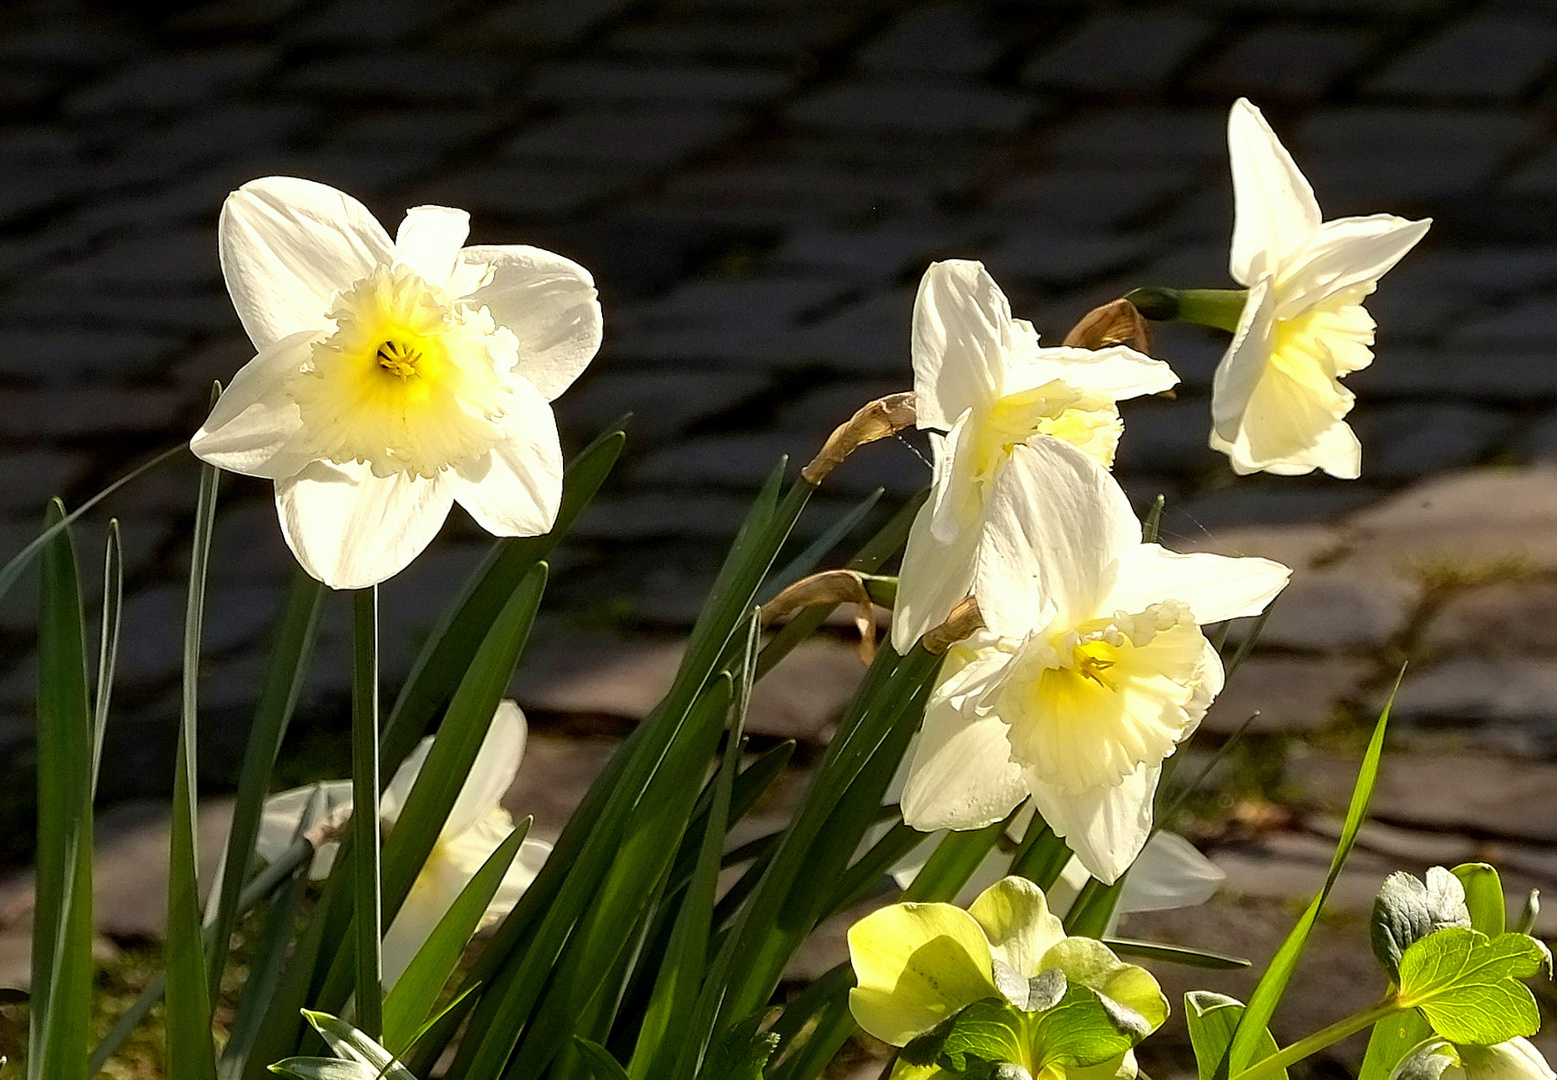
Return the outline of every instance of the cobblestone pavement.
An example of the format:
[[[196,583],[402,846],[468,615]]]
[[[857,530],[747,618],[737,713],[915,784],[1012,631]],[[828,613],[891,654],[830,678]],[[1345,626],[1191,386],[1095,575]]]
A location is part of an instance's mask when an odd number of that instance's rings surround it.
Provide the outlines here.
[[[914,283],[931,258],[979,257],[1051,341],[1088,308],[1138,284],[1224,285],[1230,198],[1222,130],[1228,104],[1243,93],[1262,105],[1312,180],[1328,216],[1384,211],[1435,218],[1435,227],[1369,303],[1380,324],[1377,364],[1353,377],[1365,479],[1236,478],[1204,444],[1216,337],[1171,327],[1157,343],[1186,381],[1176,400],[1131,403],[1118,472],[1136,497],[1169,496],[1168,535],[1177,545],[1281,557],[1301,570],[1253,656],[1207,722],[1214,741],[1258,707],[1265,712],[1209,819],[1241,896],[1300,893],[1320,840],[1359,727],[1409,658],[1396,756],[1379,812],[1404,861],[1493,856],[1522,882],[1557,878],[1550,760],[1557,750],[1557,470],[1557,248],[1557,16],[1548,0],[1188,0],[1160,3],[721,0],[218,0],[139,19],[107,6],[16,0],[0,26],[0,475],[0,557],[21,549],[52,493],[74,504],[199,424],[212,379],[227,379],[251,354],[219,281],[213,225],[223,195],[242,181],[272,172],[308,176],[355,192],[386,220],[423,201],[470,208],[476,242],[541,244],[594,270],[608,321],[602,355],[557,408],[570,449],[625,411],[637,413],[623,466],[558,557],[551,612],[516,689],[538,719],[533,762],[583,779],[656,685],[754,486],[782,452],[806,456],[859,402],[908,385],[907,338]],[[123,520],[129,575],[126,641],[103,794],[158,795],[168,780],[193,468],[187,460],[155,471],[106,506]],[[227,477],[215,545],[205,705],[210,778],[228,778],[261,663],[259,649],[290,568],[264,482]],[[483,544],[457,512],[436,549],[384,589],[386,666],[392,681]],[[25,587],[0,608],[0,772],[27,776],[33,611]],[[806,677],[772,691],[770,731],[819,742],[853,675],[845,656],[818,646]],[[900,500],[929,477],[912,445],[887,443],[849,463],[802,531],[815,534],[876,485]],[[339,714],[344,612],[333,610],[305,717]],[[1285,818],[1249,825],[1248,775],[1286,798]],[[515,800],[565,812],[566,784]],[[601,629],[658,633],[654,641],[601,645]],[[96,565],[102,519],[82,531],[83,562]]]

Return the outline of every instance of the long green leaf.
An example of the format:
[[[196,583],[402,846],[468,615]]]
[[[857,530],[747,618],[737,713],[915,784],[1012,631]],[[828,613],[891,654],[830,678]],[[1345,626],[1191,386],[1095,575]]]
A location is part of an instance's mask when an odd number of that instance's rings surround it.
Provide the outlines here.
[[[516,826],[460,892],[387,995],[383,1006],[384,1046],[395,1054],[403,1054],[428,1017],[490,905],[520,849],[533,819],[526,818]]]
[[[121,487],[161,464],[186,451],[188,445],[182,443],[164,451],[91,497],[75,510],[61,516],[51,518],[45,529],[0,569],[0,601],[4,598],[16,581],[38,555],[67,528],[84,514]]]
[[[239,899],[254,853],[265,797],[269,790],[274,764],[308,673],[326,588],[299,568],[295,573],[275,634],[268,667],[249,733],[228,836],[213,926],[215,945],[210,951],[208,986],[213,998],[217,992],[235,922]]]
[[[40,583],[37,754],[38,835],[32,956],[31,1036],[28,1075],[31,1080],[84,1080],[86,1069],[92,994],[92,808],[94,737],[87,682],[85,632],[75,555],[69,532],[57,527],[67,516],[57,499],[50,505],[45,532],[50,538],[44,550]]]
[[[385,723],[382,747],[386,768],[396,766],[412,749],[457,688],[461,676],[507,600],[534,566],[549,554],[597,492],[613,468],[626,440],[620,424],[600,435],[567,465],[558,516],[551,530],[542,536],[499,540],[482,566],[473,574],[459,599],[447,609],[419,655]]]
[[[831,551],[862,522],[884,494],[884,489],[877,488],[831,526],[791,561],[770,575],[770,581],[759,593],[759,597],[765,602],[791,583],[812,572]]]
[[[1466,905],[1471,916],[1471,927],[1491,937],[1497,937],[1506,931],[1506,903],[1499,874],[1495,868],[1485,863],[1466,863],[1453,868],[1452,872],[1464,888]]]
[[[542,982],[615,854],[621,831],[668,747],[685,724],[688,712],[711,676],[737,626],[743,624],[753,596],[813,488],[798,482],[781,503],[776,496],[783,469],[782,462],[759,494],[730,551],[695,627],[670,692],[645,723],[639,726],[608,763],[566,825],[544,869],[478,961],[474,977],[492,983],[469,1020],[477,1036],[463,1040],[450,1079],[499,1074],[542,992]],[[436,1053],[443,1042],[430,1037],[419,1050],[417,1061]],[[439,1035],[453,1035],[453,1023],[442,1028]]]
[[[175,788],[172,806],[166,956],[166,1033],[170,1080],[215,1080],[211,998],[208,987],[198,890],[198,860],[196,838],[198,684],[208,558],[214,518],[218,471],[214,466],[201,465],[184,632],[181,723],[176,755]]]
[[[1246,1012],[1245,1007],[1235,999],[1207,991],[1193,991],[1185,995],[1185,1019],[1197,1063],[1200,1080],[1213,1080],[1220,1063],[1225,1060],[1228,1048]],[[1258,1058],[1263,1059],[1277,1053],[1278,1047],[1268,1029],[1261,1029],[1257,1044]],[[1286,1080],[1287,1072],[1283,1069],[1276,1075],[1282,1080]]]
[[[93,724],[93,747],[91,767],[94,797],[110,707],[120,639],[124,572],[119,523],[117,519],[110,519],[105,549],[103,606]]]
[[[1189,947],[1129,939],[1108,937],[1103,939],[1104,944],[1117,954],[1123,956],[1133,956],[1193,967],[1215,970],[1235,970],[1249,967],[1251,963],[1248,959]]]
[[[1218,1071],[1218,1076],[1235,1075],[1261,1059],[1264,1033],[1285,991],[1321,911],[1355,843],[1359,831],[1367,815],[1378,776],[1390,711],[1395,695],[1393,690],[1379,717],[1363,759],[1343,828],[1324,884],[1272,959],[1251,997],[1229,1046],[1224,1065]]]

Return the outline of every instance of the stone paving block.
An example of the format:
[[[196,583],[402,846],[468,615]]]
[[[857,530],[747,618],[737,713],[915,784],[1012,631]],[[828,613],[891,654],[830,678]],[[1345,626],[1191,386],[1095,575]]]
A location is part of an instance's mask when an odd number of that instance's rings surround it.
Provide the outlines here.
[[[608,51],[662,57],[691,57],[739,62],[760,61],[801,64],[814,69],[814,53],[845,38],[860,18],[843,4],[824,9],[790,10],[772,14],[733,11],[631,22],[610,31],[600,42]]]
[[[49,499],[70,491],[86,472],[89,460],[85,454],[32,446],[24,448],[0,451],[0,474],[6,478],[3,500],[6,511],[24,508],[30,511],[36,508],[41,521],[43,509]]]
[[[1126,432],[1119,443],[1115,466],[1129,473],[1170,473],[1197,474],[1217,467],[1224,459],[1207,446],[1209,401],[1203,398],[1181,394],[1175,401],[1153,398],[1135,399],[1120,404]]]
[[[772,426],[776,429],[793,433],[797,439],[823,439],[867,403],[893,393],[903,392],[911,388],[912,372],[905,354],[903,369],[899,377],[860,381],[835,382],[809,391],[779,407],[772,419]],[[923,441],[910,429],[904,436]]]
[[[1221,109],[1115,107],[1081,115],[1054,128],[1044,144],[1052,159],[1065,165],[1134,164],[1145,161],[1177,168],[1226,159],[1226,113]]]
[[[1557,411],[1549,411],[1543,413],[1520,433],[1514,445],[1514,451],[1521,460],[1532,460],[1538,462],[1549,462],[1557,458]]]
[[[215,288],[185,292],[179,287],[137,287],[128,284],[103,291],[87,287],[67,290],[39,283],[12,290],[0,303],[0,320],[42,324],[94,326],[103,324],[125,327],[128,331],[190,335],[231,330],[233,319],[231,304],[225,292]]]
[[[328,137],[332,146],[345,153],[363,150],[373,153],[402,152],[422,159],[473,143],[499,126],[502,120],[491,111],[476,107],[459,107],[455,106],[412,110],[391,109],[353,118],[331,125]]]
[[[1546,148],[1510,170],[1506,176],[1500,177],[1500,185],[1503,190],[1518,195],[1550,197],[1557,193],[1557,148]]]
[[[1557,582],[1522,578],[1478,587],[1451,596],[1435,614],[1421,636],[1421,645],[1439,656],[1489,655],[1510,656],[1533,654],[1557,655]]]
[[[1171,545],[1175,551],[1206,551],[1231,557],[1260,557],[1274,560],[1301,572],[1332,560],[1344,550],[1348,538],[1344,528],[1338,526],[1309,524],[1284,526],[1245,526],[1220,529]]]
[[[911,369],[909,348],[914,294],[912,289],[899,289],[866,298],[807,328],[797,335],[800,354],[814,359],[849,377],[869,377],[906,378]]]
[[[181,56],[157,56],[115,71],[110,77],[83,87],[64,104],[67,112],[81,117],[127,112],[178,111],[247,88],[265,75],[280,59],[270,50],[246,47],[229,47],[221,49],[209,49]]]
[[[1095,233],[1072,235],[1056,232],[1046,233],[1035,229],[1017,231],[1004,241],[984,250],[984,260],[998,281],[1009,278],[1026,279],[1049,286],[1062,288],[1098,278],[1140,263],[1156,246],[1152,238],[1138,234],[1119,236],[1101,236]]]
[[[1512,304],[1495,310],[1481,317],[1465,321],[1448,336],[1447,343],[1449,347],[1465,351],[1481,349],[1494,350],[1540,346],[1557,343],[1557,296],[1541,295],[1522,298]],[[1557,375],[1552,381],[1557,385]]]
[[[1409,672],[1396,699],[1395,713],[1403,723],[1431,727],[1477,727],[1483,725],[1515,725],[1531,728],[1531,738],[1550,743],[1557,725],[1557,659],[1526,657],[1459,657],[1419,672]]]
[[[289,91],[318,96],[328,101],[380,102],[401,105],[422,105],[432,103],[479,103],[491,101],[511,76],[503,67],[468,57],[395,50],[340,56],[288,70],[280,83]]]
[[[50,18],[17,28],[0,43],[0,56],[6,63],[34,64],[76,71],[104,66],[138,50],[137,42],[120,28],[56,12]]]
[[[244,103],[225,102],[201,108],[194,116],[185,117],[120,149],[116,154],[95,162],[87,174],[95,190],[109,190],[142,185],[166,185],[171,179],[184,180],[192,168],[215,161],[230,161],[238,155],[278,150],[318,117],[317,111],[302,105],[278,104],[251,105]]]
[[[1535,466],[1520,470],[1487,468],[1467,471],[1424,481],[1352,516],[1348,522],[1355,535],[1353,558],[1360,565],[1403,567],[1440,565],[1468,572],[1498,566],[1527,566],[1533,569],[1557,569],[1557,467]]]
[[[1351,422],[1363,445],[1363,469],[1368,476],[1378,479],[1409,479],[1472,465],[1490,456],[1500,446],[1514,424],[1506,412],[1450,403],[1381,407],[1364,405],[1355,412]]]
[[[166,431],[171,419],[183,416],[189,403],[189,396],[177,391],[96,386],[81,386],[66,390],[26,391],[0,388],[0,437],[33,442],[74,437],[101,437],[134,433],[160,433]]]
[[[749,509],[750,501],[745,495],[726,494],[720,495],[692,491],[662,492],[641,490],[621,496],[599,496],[583,511],[570,531],[570,536],[583,540],[638,541],[649,539],[699,539],[721,542],[734,536]]]
[[[313,6],[308,17],[289,26],[286,37],[289,43],[316,46],[339,45],[348,47],[393,42],[407,38],[429,20],[429,7],[414,0],[335,0],[331,3]]]
[[[1518,345],[1507,345],[1494,349],[1396,347],[1381,355],[1370,367],[1347,378],[1349,385],[1361,398],[1372,399],[1388,395],[1408,395],[1526,407],[1545,403],[1557,398],[1557,380],[1554,376],[1550,351]]]
[[[604,22],[631,6],[631,0],[578,0],[565,4],[554,3],[549,0],[517,0],[489,10],[470,12],[466,18],[442,27],[440,42],[447,48],[490,53],[510,63],[522,52],[548,53],[579,39]]]
[[[619,168],[660,169],[734,136],[747,122],[747,117],[734,109],[677,105],[625,111],[606,110],[570,112],[524,130],[504,147],[503,156],[509,160],[570,161]]]
[[[628,431],[633,446],[665,441],[707,417],[716,416],[756,396],[768,384],[766,379],[754,373],[693,372],[674,370],[651,372],[617,372],[605,369],[581,387],[575,387],[555,406],[561,424],[592,435],[631,411],[633,415]]]
[[[1425,754],[1394,752],[1386,755],[1369,813],[1374,820],[1418,829],[1460,833],[1478,838],[1552,843],[1557,837],[1557,801],[1549,797],[1557,778],[1557,763],[1466,752]],[[1317,754],[1288,763],[1288,778],[1295,785],[1329,807],[1345,808],[1356,778],[1357,759],[1339,759]]]
[[[800,445],[792,433],[757,432],[749,434],[711,435],[684,440],[646,456],[632,472],[634,485],[682,484],[697,487],[730,488],[753,490],[759,487],[783,455],[808,458],[819,448]]]
[[[567,737],[532,731],[527,738],[524,757],[514,783],[502,801],[515,817],[532,815],[536,818],[529,836],[549,842],[555,841],[575,807],[617,747],[618,741],[598,738]]]
[[[1377,573],[1372,566],[1352,566],[1344,561],[1330,569],[1299,569],[1275,603],[1258,640],[1261,646],[1316,652],[1342,652],[1383,648],[1406,627],[1417,603],[1419,589],[1413,581]],[[1235,624],[1234,641],[1254,625],[1249,621]]]
[[[165,25],[176,33],[206,34],[229,33],[247,33],[262,30],[312,4],[310,0],[214,0],[177,13],[167,19]]]
[[[721,65],[689,63],[672,65],[580,58],[572,58],[539,66],[530,73],[525,95],[535,100],[574,104],[579,102],[682,103],[750,106],[778,97],[794,84],[792,75],[780,69],[766,69],[753,65]]]
[[[1164,535],[1193,537],[1208,529],[1247,524],[1288,525],[1327,523],[1376,501],[1381,493],[1364,482],[1354,482],[1344,487],[1314,479],[1306,483],[1282,476],[1280,484],[1241,477],[1237,484],[1177,502],[1170,501],[1164,516]]]
[[[900,132],[924,135],[952,134],[963,136],[973,134],[1009,136],[1019,130],[1033,118],[1039,102],[1020,95],[980,87],[930,83],[922,80],[880,81],[862,80],[831,85],[799,98],[784,111],[788,121],[798,126],[841,131]]]
[[[479,166],[443,173],[414,189],[415,197],[435,204],[458,206],[475,214],[486,213],[519,221],[548,220],[571,215],[620,191],[630,180],[605,169],[577,166],[560,166],[537,163],[506,163]]]
[[[145,375],[188,339],[182,336],[124,331],[95,330],[66,326],[48,328],[16,328],[7,333],[7,346],[0,358],[0,377],[58,386],[93,379],[123,380]]]
[[[1208,20],[1177,12],[1134,11],[1127,13],[1102,12],[1089,18],[1075,34],[1054,45],[1024,68],[1022,82],[1036,87],[1111,93],[1120,87],[1151,90],[1161,87],[1211,35],[1216,27]]]
[[[89,255],[60,265],[33,280],[46,287],[109,290],[119,287],[153,287],[157,288],[203,286],[219,280],[219,263],[214,229],[192,229],[179,232],[134,236],[108,245]]]
[[[944,217],[925,214],[910,214],[892,218],[863,229],[806,223],[787,230],[785,240],[768,258],[766,265],[780,270],[839,269],[859,272],[863,278],[890,281],[905,273],[921,273],[934,259],[948,257],[951,253],[974,250],[974,228]]]
[[[1047,169],[1037,174],[1017,174],[1004,181],[988,198],[987,208],[1021,222],[1063,228],[1107,231],[1190,190],[1198,181],[1193,171],[1165,166],[1145,171],[1122,166],[1066,167]]]
[[[989,67],[999,55],[1000,43],[994,35],[988,14],[971,3],[937,3],[911,9],[897,19],[886,32],[878,36],[856,55],[855,64],[864,70],[883,73],[919,72],[943,75],[975,76]]]
[[[1192,80],[1197,87],[1221,93],[1247,95],[1259,102],[1285,100],[1314,100],[1320,98],[1332,85],[1355,69],[1375,42],[1374,35],[1348,28],[1312,27],[1279,24],[1259,27],[1237,39],[1232,46]]]
[[[1342,703],[1358,700],[1363,683],[1374,671],[1369,661],[1329,658],[1321,660],[1254,656],[1240,666],[1208,710],[1203,723],[1208,731],[1230,734],[1238,730],[1253,713],[1260,713],[1247,730],[1253,733],[1311,733],[1321,729],[1334,719]]]
[[[1505,101],[1516,100],[1557,58],[1557,28],[1547,11],[1540,17],[1519,17],[1479,13],[1430,38],[1385,67],[1380,75],[1368,83],[1367,89],[1377,94],[1438,101],[1459,97]]]

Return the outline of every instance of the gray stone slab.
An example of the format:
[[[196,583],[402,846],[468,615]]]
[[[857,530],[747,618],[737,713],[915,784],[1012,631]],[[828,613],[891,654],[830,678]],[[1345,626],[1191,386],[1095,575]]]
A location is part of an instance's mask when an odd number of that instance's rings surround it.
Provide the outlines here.
[[[1048,168],[1036,174],[1018,173],[1004,179],[988,198],[987,209],[1010,218],[1021,226],[1099,230],[1110,230],[1131,218],[1166,204],[1190,189],[1198,182],[1193,170],[1161,166],[1148,171],[1121,166],[1102,165]]]
[[[947,216],[921,214],[900,216],[862,228],[805,224],[789,229],[782,244],[770,255],[765,265],[779,270],[845,270],[858,273],[862,279],[890,283],[904,273],[920,273],[931,261],[950,252],[974,250],[972,239],[977,229]]]
[[[1452,25],[1401,56],[1368,83],[1368,89],[1378,94],[1436,101],[1458,98],[1515,101],[1557,58],[1557,28],[1546,11],[1540,18],[1480,13]]]
[[[570,531],[570,536],[584,540],[639,541],[650,539],[684,539],[693,538],[722,542],[734,536],[749,509],[750,501],[745,495],[639,490],[626,495],[597,497],[582,513]]]
[[[377,112],[331,125],[328,135],[330,144],[342,152],[364,151],[381,154],[387,151],[408,153],[422,159],[472,143],[500,126],[502,120],[491,111],[477,107],[441,106],[414,110],[396,109]]]
[[[1557,661],[1547,657],[1515,657],[1455,657],[1422,672],[1409,672],[1396,699],[1395,712],[1403,722],[1432,726],[1475,727],[1482,724],[1531,726],[1549,738],[1557,721]]]
[[[868,71],[886,73],[917,72],[942,75],[975,76],[988,68],[999,56],[1001,43],[993,32],[995,20],[973,3],[949,2],[912,8],[897,18],[895,22],[856,54],[855,65]]]
[[[1280,477],[1281,484],[1242,478],[1237,484],[1168,505],[1164,518],[1164,535],[1194,537],[1204,530],[1251,524],[1308,524],[1334,521],[1349,512],[1372,503],[1378,498],[1378,490],[1358,483],[1343,486],[1316,480],[1305,482]]]
[[[1524,296],[1514,302],[1464,322],[1448,336],[1447,346],[1461,351],[1521,349],[1557,343],[1557,295]],[[1557,374],[1553,375],[1553,384],[1557,386]]]
[[[1418,588],[1411,580],[1378,574],[1372,567],[1342,564],[1322,569],[1299,569],[1275,603],[1259,639],[1262,646],[1324,653],[1374,649],[1385,646],[1407,626],[1418,598]]]
[[[828,365],[833,370],[847,377],[868,377],[905,378],[911,370],[909,344],[914,293],[907,289],[900,289],[866,298],[804,329],[799,335],[800,355]]]
[[[1226,116],[1224,110],[1174,107],[1143,108],[1130,106],[1088,113],[1057,126],[1045,141],[1046,150],[1057,161],[1067,165],[1152,162],[1155,168],[1160,163],[1176,168],[1223,160],[1226,154]]]
[[[1518,195],[1549,197],[1557,193],[1557,148],[1546,148],[1511,170],[1500,182],[1502,190]]]
[[[344,45],[360,47],[366,44],[381,44],[404,39],[428,22],[431,12],[424,5],[408,0],[336,0],[332,3],[315,6],[307,17],[287,27],[287,37],[291,43],[317,46]]]
[[[678,105],[627,111],[599,110],[569,112],[523,131],[503,148],[504,158],[517,161],[559,161],[644,169],[662,168],[731,137],[749,121],[742,113],[730,108]]]
[[[1339,80],[1349,76],[1375,42],[1375,36],[1353,28],[1277,24],[1255,28],[1235,41],[1231,47],[1193,78],[1199,88],[1218,92],[1246,94],[1260,101],[1318,99]]]
[[[632,470],[635,484],[676,484],[697,487],[752,489],[759,487],[784,454],[807,459],[820,447],[800,446],[792,433],[753,433],[747,434],[711,435],[682,441],[647,456]]]
[[[1022,82],[1036,87],[1099,92],[1136,91],[1161,88],[1216,29],[1211,21],[1181,12],[1134,11],[1127,13],[1100,12],[1083,23],[1078,31],[1037,56],[1022,72]]]
[[[531,162],[479,165],[444,173],[414,191],[417,197],[437,204],[457,206],[478,213],[522,221],[545,220],[575,214],[589,206],[601,203],[631,181],[609,169],[580,166],[557,166]]]
[[[470,57],[402,50],[339,56],[289,69],[280,82],[289,90],[330,100],[412,105],[439,103],[478,103],[492,100],[511,75],[504,66]]]
[[[590,433],[600,429],[630,412],[633,416],[629,429],[634,446],[668,440],[700,421],[725,412],[755,397],[769,382],[756,374],[679,371],[641,372],[618,372],[607,369],[575,388],[555,406],[560,423]]]
[[[779,13],[743,13],[736,11],[676,15],[670,12],[658,19],[632,21],[610,31],[600,42],[608,50],[629,54],[708,59],[741,62],[753,60],[804,64],[807,70],[814,70],[815,52],[845,38],[860,20],[858,13],[840,5],[825,9],[792,10]]]
[[[157,110],[176,112],[241,90],[255,83],[279,61],[278,55],[270,50],[236,46],[183,55],[150,56],[138,64],[115,69],[108,77],[85,86],[66,102],[67,113],[86,116]]]
[[[1322,729],[1336,718],[1344,704],[1358,699],[1362,683],[1374,672],[1371,662],[1333,658],[1313,659],[1257,656],[1246,660],[1235,672],[1207,712],[1203,722],[1207,730],[1228,734],[1239,729],[1252,714],[1259,713],[1248,730],[1256,734],[1270,732],[1311,733]]]
[[[1348,382],[1358,395],[1370,398],[1385,395],[1414,395],[1523,406],[1545,403],[1557,398],[1557,380],[1548,351],[1518,343],[1493,349],[1394,347],[1385,351],[1382,343],[1377,349],[1374,365],[1349,377]]]
[[[129,237],[108,245],[94,253],[57,267],[35,279],[38,285],[54,288],[82,288],[92,290],[108,290],[117,287],[141,288],[178,286],[189,287],[208,286],[220,280],[215,232],[205,229]]]
[[[1422,634],[1421,645],[1438,655],[1460,657],[1471,655],[1513,656],[1534,654],[1557,655],[1557,582],[1521,578],[1470,589],[1451,596],[1436,612]]]
[[[1371,807],[1371,817],[1386,823],[1421,829],[1457,832],[1480,838],[1500,838],[1550,843],[1557,839],[1557,801],[1549,797],[1557,781],[1557,764],[1476,753],[1420,754],[1396,752],[1385,757]],[[1289,762],[1288,777],[1294,784],[1329,806],[1345,808],[1356,778],[1357,760],[1315,756]]]
[[[1020,279],[1050,287],[1065,288],[1098,279],[1144,262],[1157,246],[1153,238],[1142,234],[1112,236],[1089,233],[1040,232],[1036,229],[1024,230],[985,250],[984,260],[998,280]]]
[[[536,100],[573,105],[581,102],[670,103],[753,105],[778,97],[793,85],[793,75],[782,70],[743,65],[637,63],[583,57],[541,65],[530,73],[525,95]]]
[[[630,5],[631,0],[576,0],[562,5],[548,0],[517,0],[476,14],[456,26],[445,26],[442,37],[446,42],[481,52],[495,52],[512,61],[513,55],[528,52],[546,53],[580,38]]]
[[[185,337],[166,334],[139,333],[120,330],[91,330],[78,327],[61,326],[45,329],[18,328],[8,332],[6,349],[0,356],[0,378],[58,386],[94,378],[118,382],[144,377],[187,341]]]
[[[900,132],[924,135],[979,133],[986,135],[1009,136],[1022,128],[1033,116],[1039,102],[1018,94],[953,83],[939,84],[923,80],[883,81],[863,80],[830,86],[797,99],[784,113],[797,126],[841,131]]]
[[[1363,471],[1374,479],[1411,479],[1475,464],[1496,453],[1513,426],[1513,420],[1506,412],[1451,403],[1433,403],[1385,407],[1365,405],[1358,409],[1352,423],[1363,445]]]
[[[1176,400],[1149,398],[1122,402],[1120,406],[1126,429],[1117,451],[1116,468],[1131,474],[1146,472],[1198,475],[1218,467],[1226,459],[1210,449],[1207,443],[1209,428],[1208,399],[1182,393]]]
[[[532,731],[527,740],[524,758],[512,787],[502,801],[516,818],[532,814],[535,820],[530,836],[550,842],[556,839],[574,809],[617,747],[617,741],[611,739],[568,737]]]
[[[0,436],[32,442],[71,437],[102,437],[132,433],[165,432],[171,420],[182,416],[189,402],[187,396],[177,391],[83,386],[67,390],[18,391],[0,389]]]

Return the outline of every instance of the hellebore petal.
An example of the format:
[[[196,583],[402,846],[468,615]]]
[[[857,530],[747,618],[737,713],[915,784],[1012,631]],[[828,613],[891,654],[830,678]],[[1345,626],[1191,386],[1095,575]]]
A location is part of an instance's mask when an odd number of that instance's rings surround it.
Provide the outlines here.
[[[1003,962],[1025,980],[1037,975],[1043,967],[1042,960],[1051,949],[1066,937],[1060,918],[1050,912],[1043,890],[1025,878],[1008,876],[983,891],[969,907],[969,912],[984,931],[994,958]]]
[[[220,216],[218,236],[223,274],[241,322],[257,348],[262,349],[297,331],[324,329],[334,294],[367,275],[375,266],[388,261],[392,253],[391,239],[370,212],[356,199],[325,185],[291,177],[267,177],[246,183],[226,199]]]
[[[859,921],[848,932],[849,950],[858,985],[849,992],[850,1010],[864,1031],[892,1045],[901,1046],[930,1030],[970,1003],[996,994],[990,946],[976,919],[952,905],[905,903],[882,908]]]
[[[568,258],[540,249],[522,246],[473,246],[462,251],[463,262],[490,275],[490,280],[470,293],[471,302],[487,306],[496,322],[510,330],[520,342],[518,370],[549,401],[555,399],[581,374],[600,347],[603,320],[592,275]]]

